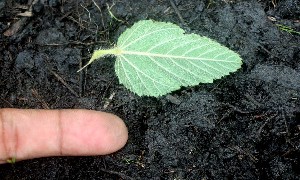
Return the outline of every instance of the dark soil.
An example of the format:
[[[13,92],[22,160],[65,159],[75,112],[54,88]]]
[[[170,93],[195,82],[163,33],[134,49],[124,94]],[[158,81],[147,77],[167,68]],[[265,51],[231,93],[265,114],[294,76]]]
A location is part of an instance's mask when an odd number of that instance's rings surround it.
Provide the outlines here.
[[[91,0],[64,1],[54,0],[41,0],[32,7],[33,15],[28,17],[17,15],[30,10],[26,0],[1,0],[0,7],[0,107],[61,109],[62,108],[84,108],[115,113],[125,121],[129,129],[129,141],[123,149],[112,155],[96,157],[56,157],[36,159],[0,166],[0,179],[300,179],[300,36],[300,0],[172,0],[179,13],[175,11],[169,0],[145,0],[97,1],[100,11]],[[149,19],[172,22],[191,32],[210,37],[240,54],[244,61],[242,69],[211,84],[201,84],[197,86],[184,88],[160,98],[138,97],[119,84],[114,72],[114,58],[110,57],[97,61],[80,74],[76,72],[80,66],[88,61],[94,49],[111,47],[125,28],[142,19]],[[291,28],[296,32],[288,32],[275,24],[283,25]],[[119,21],[109,15],[108,4],[110,10]],[[105,107],[106,101],[110,104]]]

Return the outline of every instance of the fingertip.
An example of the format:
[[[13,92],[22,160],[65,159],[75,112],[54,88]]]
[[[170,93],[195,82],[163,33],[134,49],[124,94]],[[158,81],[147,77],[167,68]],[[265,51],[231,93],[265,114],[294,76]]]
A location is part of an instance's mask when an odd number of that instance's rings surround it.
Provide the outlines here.
[[[116,121],[118,125],[117,127],[119,127],[119,134],[117,134],[116,138],[119,139],[120,139],[119,145],[121,145],[118,147],[122,147],[120,148],[125,147],[123,146],[127,143],[128,137],[128,131],[127,127],[125,123],[122,119],[117,116],[113,115],[116,119]]]
[[[100,126],[103,127],[102,132],[107,132],[102,134],[99,130],[99,132],[106,138],[101,138],[102,143],[101,144],[103,145],[101,149],[102,153],[100,154],[109,154],[117,151],[124,147],[128,139],[128,130],[123,120],[117,116],[109,113],[99,112],[99,121],[103,121],[103,117],[105,117],[105,120],[107,124],[106,126]],[[108,127],[108,129],[105,128]]]
[[[112,114],[103,112],[88,110],[78,110],[75,112],[73,110],[62,113],[62,126],[64,130],[62,140],[63,138],[62,153],[65,155],[103,155],[112,153],[119,150],[126,144],[128,137],[128,131],[124,121],[117,116]]]

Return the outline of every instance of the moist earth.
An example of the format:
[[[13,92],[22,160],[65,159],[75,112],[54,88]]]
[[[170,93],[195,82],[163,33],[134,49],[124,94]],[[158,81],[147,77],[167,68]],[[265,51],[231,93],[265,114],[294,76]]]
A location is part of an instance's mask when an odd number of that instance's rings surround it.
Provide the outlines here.
[[[92,109],[114,113],[122,118],[129,128],[129,139],[127,145],[121,150],[111,155],[91,157],[53,157],[36,159],[9,164],[0,165],[0,179],[300,179],[300,62],[300,0],[263,0],[139,0],[103,1],[79,0],[73,1],[45,0],[32,1],[20,0],[5,0],[0,2],[0,107],[47,109],[76,108]],[[152,19],[157,21],[174,22],[189,32],[209,37],[240,54],[243,59],[243,66],[238,71],[211,84],[201,84],[191,87],[185,87],[168,95],[157,98],[137,96],[120,85],[114,71],[114,57],[109,57],[99,60],[80,73],[75,72],[88,61],[94,49],[112,47],[121,33],[135,22],[145,19]]]

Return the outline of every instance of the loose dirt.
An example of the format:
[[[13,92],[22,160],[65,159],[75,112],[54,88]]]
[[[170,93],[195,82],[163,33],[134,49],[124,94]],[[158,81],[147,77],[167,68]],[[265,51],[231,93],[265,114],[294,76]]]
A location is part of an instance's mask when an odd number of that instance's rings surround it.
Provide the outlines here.
[[[63,1],[55,0],[41,0],[33,3],[25,0],[7,1],[0,1],[0,107],[31,108],[83,108],[111,112],[123,118],[130,130],[128,144],[120,151],[112,155],[95,157],[56,157],[36,159],[0,166],[0,179],[300,179],[300,57],[300,0],[268,0],[264,1],[252,0],[147,0],[96,1],[97,7],[92,0]],[[76,72],[90,57],[94,49],[112,47],[118,36],[135,22],[142,19],[149,19],[172,22],[179,25],[188,32],[210,37],[240,54],[243,59],[243,66],[240,70],[213,83],[184,88],[160,98],[138,97],[119,84],[114,72],[114,57],[109,57],[99,60],[80,73]]]

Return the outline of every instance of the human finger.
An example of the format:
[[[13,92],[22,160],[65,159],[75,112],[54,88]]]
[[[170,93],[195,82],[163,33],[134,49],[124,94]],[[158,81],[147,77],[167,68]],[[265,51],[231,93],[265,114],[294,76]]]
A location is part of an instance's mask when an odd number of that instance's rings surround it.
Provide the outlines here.
[[[52,156],[75,156],[102,155],[111,153],[117,151],[125,145],[128,137],[128,131],[123,121],[116,116],[108,113],[88,110],[32,110],[10,109],[0,109],[0,163],[5,163],[8,159],[15,158],[17,161],[34,158]]]

